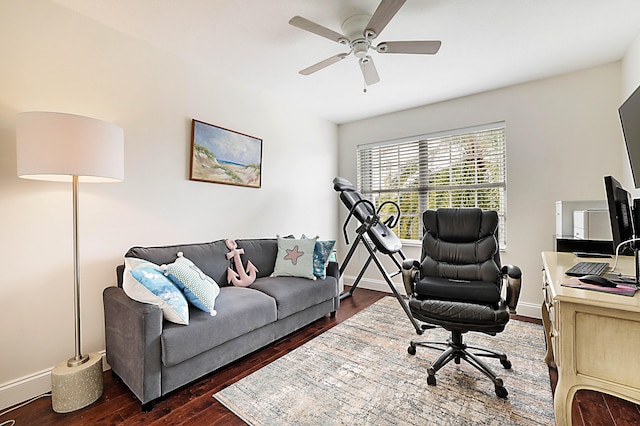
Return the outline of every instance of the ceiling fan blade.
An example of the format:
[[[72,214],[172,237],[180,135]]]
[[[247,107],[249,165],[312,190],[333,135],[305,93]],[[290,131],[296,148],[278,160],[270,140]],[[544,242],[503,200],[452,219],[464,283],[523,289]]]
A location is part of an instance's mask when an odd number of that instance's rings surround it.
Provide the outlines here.
[[[348,39],[343,35],[330,29],[299,16],[295,16],[289,20],[289,24],[321,36],[336,42],[344,44],[348,44]]]
[[[339,61],[343,59],[349,55],[348,53],[342,53],[335,55],[317,63],[298,72],[303,75],[308,75],[320,70]]]
[[[407,0],[382,0],[366,27],[365,33],[370,39],[374,39],[379,35],[398,11],[404,4]]]
[[[360,66],[366,85],[372,85],[380,81],[380,79],[375,66],[372,58],[367,55],[366,57],[359,59]]]
[[[438,52],[441,46],[441,41],[393,41],[389,42],[381,42],[375,49],[380,53],[394,53],[417,54],[434,54]]]

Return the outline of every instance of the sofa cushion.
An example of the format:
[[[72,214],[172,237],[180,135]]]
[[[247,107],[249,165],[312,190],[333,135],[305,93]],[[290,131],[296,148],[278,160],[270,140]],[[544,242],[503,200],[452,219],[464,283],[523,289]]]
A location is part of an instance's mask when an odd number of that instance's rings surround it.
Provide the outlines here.
[[[270,239],[241,239],[235,240],[237,244],[238,248],[244,249],[244,254],[240,256],[246,269],[247,262],[249,259],[258,270],[257,275],[258,278],[270,276],[273,272],[278,248],[276,238]]]
[[[227,284],[227,270],[229,263],[226,257],[228,250],[223,239],[213,242],[152,247],[132,247],[125,255],[125,257],[134,257],[144,259],[158,265],[173,263],[178,253],[181,252],[204,272],[208,276],[221,286]]]
[[[277,306],[278,320],[330,299],[337,297],[338,293],[337,283],[335,277],[328,277],[324,279],[318,279],[314,281],[305,278],[291,277],[267,277],[256,280],[251,288],[261,291],[275,299]]]
[[[165,323],[161,339],[163,364],[168,367],[179,363],[228,341],[275,321],[277,317],[276,301],[265,293],[249,288],[227,286],[221,288],[216,301],[217,316],[213,316],[194,308],[190,308],[190,315],[189,326],[185,327],[169,323]]]

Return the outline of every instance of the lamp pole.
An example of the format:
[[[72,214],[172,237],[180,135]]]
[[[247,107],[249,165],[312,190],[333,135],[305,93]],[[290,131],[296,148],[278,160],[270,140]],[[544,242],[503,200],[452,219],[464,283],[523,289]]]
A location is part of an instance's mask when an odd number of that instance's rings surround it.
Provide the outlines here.
[[[81,350],[80,297],[80,277],[78,233],[78,176],[72,176],[73,194],[73,251],[74,273],[74,304],[75,326],[75,355],[66,362],[69,367],[75,367],[83,364],[89,360],[89,355],[82,355]]]

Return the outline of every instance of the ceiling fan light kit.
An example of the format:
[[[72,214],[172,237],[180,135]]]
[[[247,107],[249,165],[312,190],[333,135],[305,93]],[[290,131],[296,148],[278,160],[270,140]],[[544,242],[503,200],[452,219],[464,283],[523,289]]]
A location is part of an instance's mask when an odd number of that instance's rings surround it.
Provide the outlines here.
[[[371,85],[380,81],[373,59],[369,54],[370,49],[382,54],[390,53],[413,54],[436,54],[441,46],[441,41],[394,41],[382,42],[374,47],[371,42],[380,34],[390,21],[404,4],[407,0],[382,0],[378,7],[372,16],[364,14],[355,15],[348,18],[342,24],[342,34],[296,15],[290,20],[289,24],[321,36],[338,43],[347,45],[351,48],[349,52],[338,54],[303,69],[299,73],[303,75],[309,75],[340,61],[353,53],[358,60],[365,83],[365,93],[367,85]]]

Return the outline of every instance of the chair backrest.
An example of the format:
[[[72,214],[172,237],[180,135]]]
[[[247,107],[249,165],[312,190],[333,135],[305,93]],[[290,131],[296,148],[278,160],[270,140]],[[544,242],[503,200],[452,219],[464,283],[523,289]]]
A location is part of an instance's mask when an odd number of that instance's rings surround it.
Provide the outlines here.
[[[500,259],[497,240],[498,226],[498,214],[494,211],[483,210],[476,208],[445,208],[447,209],[428,210],[423,213],[424,235],[422,245],[422,253],[421,272],[422,276],[438,277],[458,280],[495,282],[497,286],[501,288]]]

